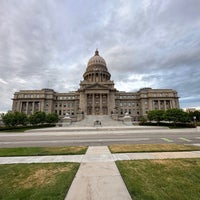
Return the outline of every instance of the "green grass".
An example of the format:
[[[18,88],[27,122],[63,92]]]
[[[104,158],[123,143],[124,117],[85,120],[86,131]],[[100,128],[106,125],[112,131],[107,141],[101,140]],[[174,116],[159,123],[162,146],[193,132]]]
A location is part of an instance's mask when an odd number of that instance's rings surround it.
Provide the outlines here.
[[[184,151],[193,151],[200,150],[200,146],[189,145],[177,144],[138,144],[132,145],[132,144],[130,145],[110,145],[109,148],[112,153],[126,153],[143,152],[167,152]]]
[[[4,165],[0,165],[0,199],[7,200],[18,200],[16,199],[23,200],[42,200],[46,199],[51,200],[62,200],[64,199],[69,188],[78,169],[79,165],[78,163],[53,163],[49,164],[20,164]]]
[[[85,154],[87,147],[85,146],[68,146],[64,147],[32,147],[14,148],[0,148],[0,156],[33,156],[50,155],[72,155],[81,154]]]
[[[200,200],[200,159],[167,159],[165,160],[154,160],[132,161],[117,161],[116,163],[128,189],[128,190],[131,195],[132,199],[137,200]]]

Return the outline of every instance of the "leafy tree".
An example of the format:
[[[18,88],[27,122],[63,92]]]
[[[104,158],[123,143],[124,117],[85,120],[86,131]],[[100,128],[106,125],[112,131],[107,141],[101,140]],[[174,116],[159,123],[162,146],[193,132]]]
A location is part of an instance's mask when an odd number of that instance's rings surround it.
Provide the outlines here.
[[[46,122],[46,113],[44,112],[43,112],[40,111],[36,112],[33,114],[29,116],[29,120],[30,124],[36,125],[37,124],[41,124]]]
[[[13,127],[17,126],[18,125],[26,125],[27,121],[27,117],[25,113],[16,112],[12,113],[13,112],[9,112],[7,113],[2,115],[2,118],[3,122],[6,126]]]
[[[191,121],[194,121],[194,117],[196,117],[196,121],[199,122],[200,120],[200,111],[193,111],[195,112],[190,112],[188,113]]]
[[[5,125],[6,126],[7,126],[11,127],[15,125],[13,118],[13,113],[9,112],[7,113],[2,115],[2,120]]]
[[[51,113],[53,114],[47,114],[46,117],[46,122],[49,123],[54,123],[58,122],[59,118],[57,114],[55,113]]]
[[[26,114],[22,112],[15,112],[14,115],[15,120],[16,118],[17,125],[21,125],[25,126],[27,124],[28,120],[28,118]]]
[[[178,122],[187,122],[189,121],[189,117],[188,113],[185,112],[181,109],[174,108],[172,109],[168,109],[165,114],[165,119],[168,121],[173,121],[174,125],[175,124]]]
[[[160,121],[164,120],[164,116],[165,112],[164,110],[152,110],[148,112],[147,116],[150,121],[153,121],[154,120],[159,123]]]

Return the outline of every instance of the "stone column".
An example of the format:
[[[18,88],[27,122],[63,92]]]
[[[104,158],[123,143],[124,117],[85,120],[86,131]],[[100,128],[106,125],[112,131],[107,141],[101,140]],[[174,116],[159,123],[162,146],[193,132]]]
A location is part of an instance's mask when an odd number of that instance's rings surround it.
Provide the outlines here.
[[[103,114],[102,105],[102,95],[104,94],[99,94],[100,96],[100,114],[102,115]]]
[[[44,103],[46,102],[42,101],[40,103],[40,111],[44,112]]]
[[[94,99],[95,95],[96,94],[92,94],[92,113],[94,116],[95,112],[95,97]]]
[[[36,112],[35,111],[35,101],[33,101],[32,106],[32,113]]]
[[[174,109],[175,107],[175,100],[172,100],[172,103]]]
[[[164,100],[164,110],[166,110],[166,100]]]
[[[26,103],[26,114],[28,114],[28,100]]]
[[[174,108],[173,107],[172,102],[172,100],[169,101],[170,105],[170,109]]]
[[[21,101],[18,103],[19,107],[18,109],[20,109],[17,111],[22,112],[22,103]]]
[[[158,100],[158,108],[160,111],[160,100]]]

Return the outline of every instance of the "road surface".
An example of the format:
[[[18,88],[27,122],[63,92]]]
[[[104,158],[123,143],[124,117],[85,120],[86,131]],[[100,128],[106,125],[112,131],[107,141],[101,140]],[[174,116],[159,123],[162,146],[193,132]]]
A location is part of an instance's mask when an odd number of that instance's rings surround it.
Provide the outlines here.
[[[74,146],[79,145],[96,146],[100,145],[121,144],[152,144],[165,143],[188,144],[200,144],[200,128],[194,129],[178,129],[156,130],[123,130],[89,131],[73,131],[61,132],[57,131],[53,132],[41,132],[9,133],[4,133],[0,132],[0,147],[29,147],[56,146]]]

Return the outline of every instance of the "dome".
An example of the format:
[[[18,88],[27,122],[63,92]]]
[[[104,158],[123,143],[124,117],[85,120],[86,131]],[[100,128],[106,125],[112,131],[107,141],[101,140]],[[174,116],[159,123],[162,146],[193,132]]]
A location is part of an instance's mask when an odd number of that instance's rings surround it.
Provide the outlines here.
[[[100,56],[98,50],[96,50],[95,53],[95,55],[89,59],[85,73],[83,74],[84,80],[91,82],[104,82],[110,80],[111,75],[110,74],[107,69],[105,60]]]
[[[106,63],[104,59],[104,57],[103,59],[100,55],[99,57],[99,53],[97,49],[95,52],[95,55],[89,59],[87,66],[86,72],[87,71],[98,71],[96,70],[101,71],[107,71]]]

